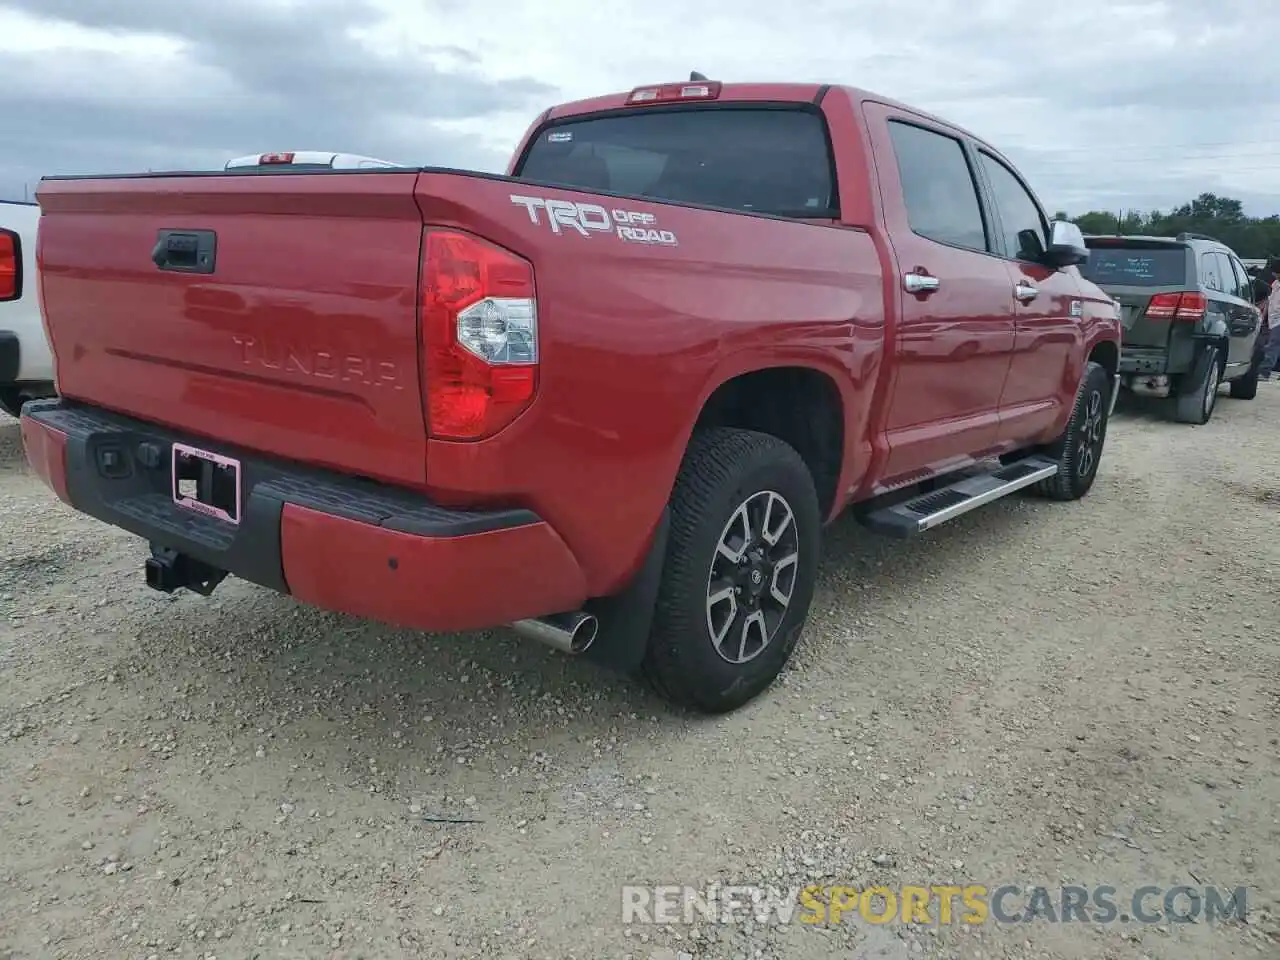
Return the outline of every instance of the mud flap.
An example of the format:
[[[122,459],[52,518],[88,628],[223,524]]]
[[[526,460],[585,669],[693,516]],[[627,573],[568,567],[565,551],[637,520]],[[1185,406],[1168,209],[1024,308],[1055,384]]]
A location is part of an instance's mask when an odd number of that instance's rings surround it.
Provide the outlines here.
[[[596,663],[610,670],[629,676],[639,668],[647,646],[669,538],[670,508],[664,508],[649,549],[637,574],[623,591],[615,596],[590,600],[583,609],[599,618],[599,630],[597,640],[581,655],[582,659]]]

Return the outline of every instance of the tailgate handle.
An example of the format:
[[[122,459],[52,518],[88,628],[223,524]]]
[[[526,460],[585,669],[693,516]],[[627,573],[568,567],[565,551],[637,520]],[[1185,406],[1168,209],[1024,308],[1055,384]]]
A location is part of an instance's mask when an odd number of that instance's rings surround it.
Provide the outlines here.
[[[153,261],[160,270],[206,274],[214,272],[216,253],[216,233],[210,230],[183,230],[163,229],[158,232],[158,238],[151,255]]]

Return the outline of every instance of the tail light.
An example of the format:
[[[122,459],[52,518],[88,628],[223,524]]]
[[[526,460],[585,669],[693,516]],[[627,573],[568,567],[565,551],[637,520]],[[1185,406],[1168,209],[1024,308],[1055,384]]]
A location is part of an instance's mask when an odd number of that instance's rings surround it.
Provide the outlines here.
[[[20,297],[22,285],[21,254],[21,243],[17,233],[7,229],[0,229],[0,302],[16,300]]]
[[[293,163],[295,156],[294,152],[274,152],[260,155],[258,161],[259,165],[287,165]]]
[[[533,267],[529,262],[501,247],[460,231],[428,229],[424,241],[421,314],[424,384],[429,435],[435,439],[476,440],[491,436],[513,421],[530,405],[537,391],[538,359],[537,314]]]
[[[721,91],[721,85],[719,81],[694,82],[658,85],[660,86],[638,88],[632,91],[627,102],[632,105],[651,103],[669,103],[675,101],[713,100],[718,98]]]
[[[1201,292],[1185,292],[1181,293],[1165,293],[1153,295],[1144,314],[1150,319],[1168,319],[1182,321],[1198,321],[1204,318],[1207,307],[1206,297]]]

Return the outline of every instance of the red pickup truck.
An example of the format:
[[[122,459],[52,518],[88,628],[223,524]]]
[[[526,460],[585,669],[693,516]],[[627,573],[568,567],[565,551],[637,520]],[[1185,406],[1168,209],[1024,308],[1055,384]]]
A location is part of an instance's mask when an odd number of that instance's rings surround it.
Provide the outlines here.
[[[1120,328],[1114,303],[1077,271],[1088,251],[1073,225],[1049,221],[1025,181],[996,149],[942,119],[854,88],[797,84],[723,84],[696,79],[558,106],[536,118],[503,176],[434,168],[145,175],[42,180],[41,289],[61,397],[26,405],[21,430],[31,465],[67,504],[151,541],[147,583],[208,593],[229,573],[329,609],[434,632],[513,624],[521,633],[649,679],[671,700],[708,713],[732,710],[767,688],[794,650],[813,595],[822,526],[850,506],[871,529],[908,536],[1028,486],[1060,501],[1081,498],[1094,482],[1116,389]]]

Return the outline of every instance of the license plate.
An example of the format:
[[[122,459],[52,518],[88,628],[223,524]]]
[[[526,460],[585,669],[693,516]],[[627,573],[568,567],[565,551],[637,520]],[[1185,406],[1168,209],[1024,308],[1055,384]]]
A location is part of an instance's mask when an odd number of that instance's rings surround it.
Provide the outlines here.
[[[239,524],[241,513],[241,465],[238,460],[176,442],[172,449],[172,496],[176,505],[234,524]]]

